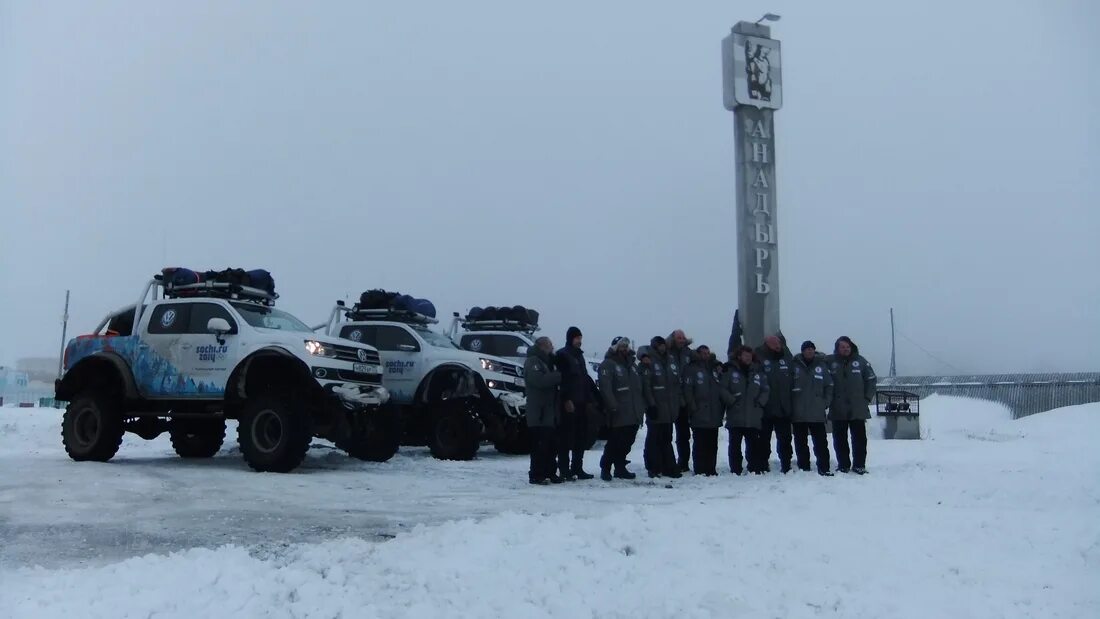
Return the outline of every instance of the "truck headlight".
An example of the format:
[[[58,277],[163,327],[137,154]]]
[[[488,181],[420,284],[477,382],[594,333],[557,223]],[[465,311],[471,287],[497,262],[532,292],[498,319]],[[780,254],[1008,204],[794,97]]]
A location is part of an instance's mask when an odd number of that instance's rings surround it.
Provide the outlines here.
[[[326,357],[336,357],[336,352],[334,348],[328,348],[320,342],[315,340],[305,340],[305,349],[310,355]]]
[[[484,358],[480,358],[480,363],[483,370],[492,372],[501,373],[503,372],[503,368],[501,364],[492,360]]]

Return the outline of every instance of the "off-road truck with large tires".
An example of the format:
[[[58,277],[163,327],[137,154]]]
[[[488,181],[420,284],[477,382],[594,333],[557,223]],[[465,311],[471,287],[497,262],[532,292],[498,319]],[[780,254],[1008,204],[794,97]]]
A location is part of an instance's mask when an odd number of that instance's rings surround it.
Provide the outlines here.
[[[403,425],[403,444],[428,445],[434,458],[467,461],[475,456],[483,439],[492,442],[499,452],[511,454],[529,453],[530,445],[525,416],[526,399],[522,365],[494,356],[462,350],[447,337],[431,328],[436,322],[434,309],[429,302],[382,291],[369,291],[351,308],[338,301],[324,327],[328,335],[370,344],[380,350],[385,371],[383,383],[392,396],[388,408],[399,410]]]
[[[183,458],[207,458],[218,452],[224,440],[227,419],[238,420],[238,447],[249,466],[257,471],[290,472],[302,462],[314,436],[329,440],[357,459],[387,461],[399,448],[397,425],[382,407],[390,397],[382,383],[382,366],[377,350],[367,345],[319,336],[294,316],[275,308],[274,282],[266,271],[231,269],[199,273],[185,269],[165,269],[146,284],[137,302],[106,317],[92,333],[69,341],[64,352],[64,374],[56,383],[56,399],[69,402],[62,420],[62,440],[68,455],[76,461],[108,461],[116,454],[125,431],[149,440],[167,431],[176,452]]]

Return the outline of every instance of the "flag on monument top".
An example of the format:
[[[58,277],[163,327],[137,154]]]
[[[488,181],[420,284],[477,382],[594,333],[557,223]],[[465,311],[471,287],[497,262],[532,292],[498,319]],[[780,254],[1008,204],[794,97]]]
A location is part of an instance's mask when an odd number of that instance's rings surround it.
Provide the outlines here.
[[[739,309],[736,309],[734,315],[731,332],[728,343],[727,353],[730,354],[739,347],[743,345],[743,330],[739,315]]]
[[[787,339],[780,329],[777,333],[777,337],[779,338],[783,351],[784,358],[789,359],[793,358],[792,353],[788,345]]]

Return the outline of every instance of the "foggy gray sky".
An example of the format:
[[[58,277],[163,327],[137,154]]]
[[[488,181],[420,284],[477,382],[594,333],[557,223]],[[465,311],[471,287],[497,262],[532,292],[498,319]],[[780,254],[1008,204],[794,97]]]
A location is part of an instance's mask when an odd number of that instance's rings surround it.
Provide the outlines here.
[[[771,32],[783,42],[784,108],[776,115],[782,325],[792,342],[812,338],[824,349],[841,333],[852,336],[883,374],[889,363],[888,307],[895,306],[900,330],[943,362],[898,337],[900,373],[1099,370],[1094,348],[1100,340],[1100,10],[1094,2],[762,2],[436,3],[0,2],[0,363],[57,352],[64,289],[73,293],[70,335],[89,331],[108,310],[133,302],[147,278],[162,266],[269,268],[275,276],[282,307],[312,323],[321,321],[334,300],[378,285],[433,299],[443,315],[475,305],[523,303],[542,310],[544,331],[560,345],[567,325],[581,325],[589,354],[601,354],[615,334],[647,339],[682,325],[697,342],[724,348],[735,301],[733,116],[722,108],[719,44],[734,23],[772,10],[784,16]]]

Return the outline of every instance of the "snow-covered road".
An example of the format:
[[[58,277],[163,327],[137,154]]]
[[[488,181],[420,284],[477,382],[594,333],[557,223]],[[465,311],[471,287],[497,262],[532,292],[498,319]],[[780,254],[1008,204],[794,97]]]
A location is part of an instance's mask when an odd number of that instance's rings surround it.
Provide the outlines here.
[[[771,475],[760,477],[687,478],[665,485],[587,482],[545,488],[526,485],[526,458],[500,456],[488,448],[473,463],[437,462],[423,450],[407,449],[386,464],[364,464],[317,446],[300,472],[288,475],[252,474],[232,449],[202,463],[175,458],[165,437],[149,443],[127,438],[117,458],[108,464],[72,463],[61,450],[57,411],[3,408],[0,414],[0,615],[20,617],[190,617],[215,615],[293,617],[557,617],[729,617],[1097,617],[1100,612],[1100,454],[1093,446],[1100,429],[1100,404],[1064,409],[1015,421],[997,404],[936,396],[921,403],[926,441],[871,441],[868,476]],[[640,441],[631,459],[641,463]]]

